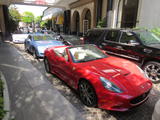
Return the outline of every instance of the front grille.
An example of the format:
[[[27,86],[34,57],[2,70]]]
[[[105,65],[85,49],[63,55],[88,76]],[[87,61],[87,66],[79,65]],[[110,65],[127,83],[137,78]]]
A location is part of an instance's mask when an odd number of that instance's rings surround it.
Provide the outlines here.
[[[145,93],[140,96],[136,97],[136,98],[131,100],[130,103],[133,104],[137,104],[144,100],[148,95],[150,91],[149,91]]]

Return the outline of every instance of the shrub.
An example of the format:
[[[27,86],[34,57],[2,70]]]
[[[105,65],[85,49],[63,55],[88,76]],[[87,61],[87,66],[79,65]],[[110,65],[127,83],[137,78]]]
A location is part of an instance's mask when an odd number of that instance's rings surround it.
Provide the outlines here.
[[[0,76],[0,120],[2,120],[6,112],[4,109],[4,106],[3,101],[4,103],[3,98],[3,83],[1,79],[1,74]]]
[[[154,28],[150,30],[152,32],[158,36],[160,37],[160,28]]]

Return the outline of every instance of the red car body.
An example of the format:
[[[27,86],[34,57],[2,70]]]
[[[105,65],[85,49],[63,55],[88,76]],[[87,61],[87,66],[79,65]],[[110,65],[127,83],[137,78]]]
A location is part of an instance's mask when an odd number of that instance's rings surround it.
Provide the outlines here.
[[[119,111],[126,111],[131,108],[135,106],[139,105],[143,103],[148,99],[148,95],[152,87],[152,82],[145,77],[145,76],[137,66],[137,65],[127,60],[115,57],[110,56],[106,58],[91,61],[80,63],[74,63],[68,50],[69,46],[61,46],[59,47],[54,47],[46,49],[45,53],[45,57],[48,61],[50,66],[51,72],[51,73],[55,74],[61,79],[67,83],[70,86],[77,90],[78,90],[78,86],[79,82],[81,79],[85,79],[89,81],[92,85],[96,93],[97,97],[97,103],[99,108],[110,110]],[[116,93],[105,88],[102,83],[99,79],[101,76],[107,79],[113,83],[120,88],[123,92],[121,93]],[[63,57],[58,56],[54,50],[55,48],[66,47],[65,49],[67,54],[68,54],[68,58],[67,62]]]

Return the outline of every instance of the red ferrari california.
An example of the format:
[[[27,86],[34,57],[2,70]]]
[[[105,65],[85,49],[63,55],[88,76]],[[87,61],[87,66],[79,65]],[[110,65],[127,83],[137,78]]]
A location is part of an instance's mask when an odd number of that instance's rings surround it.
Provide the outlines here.
[[[145,102],[148,98],[152,85],[151,81],[147,79],[142,70],[135,64],[127,60],[115,57],[109,56],[100,50],[100,49],[93,45],[81,45],[77,46],[65,46],[53,47],[46,49],[45,53],[44,62],[46,71],[55,74],[69,85],[78,91],[81,101],[86,105],[92,107],[98,107],[104,109],[118,111],[125,111],[133,107],[141,104]]]

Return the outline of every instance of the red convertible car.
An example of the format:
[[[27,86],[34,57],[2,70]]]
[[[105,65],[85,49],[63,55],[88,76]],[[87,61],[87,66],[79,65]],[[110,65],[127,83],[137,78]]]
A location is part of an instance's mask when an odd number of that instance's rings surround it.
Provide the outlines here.
[[[46,71],[56,75],[70,86],[77,90],[79,94],[81,101],[86,105],[90,107],[98,107],[104,109],[118,111],[126,111],[131,108],[135,106],[139,105],[145,102],[148,98],[152,85],[151,81],[147,79],[147,78],[141,69],[135,64],[127,60],[115,57],[109,56],[102,51],[94,45],[81,45],[77,46],[67,46],[53,47],[46,49],[45,53],[44,62]]]

